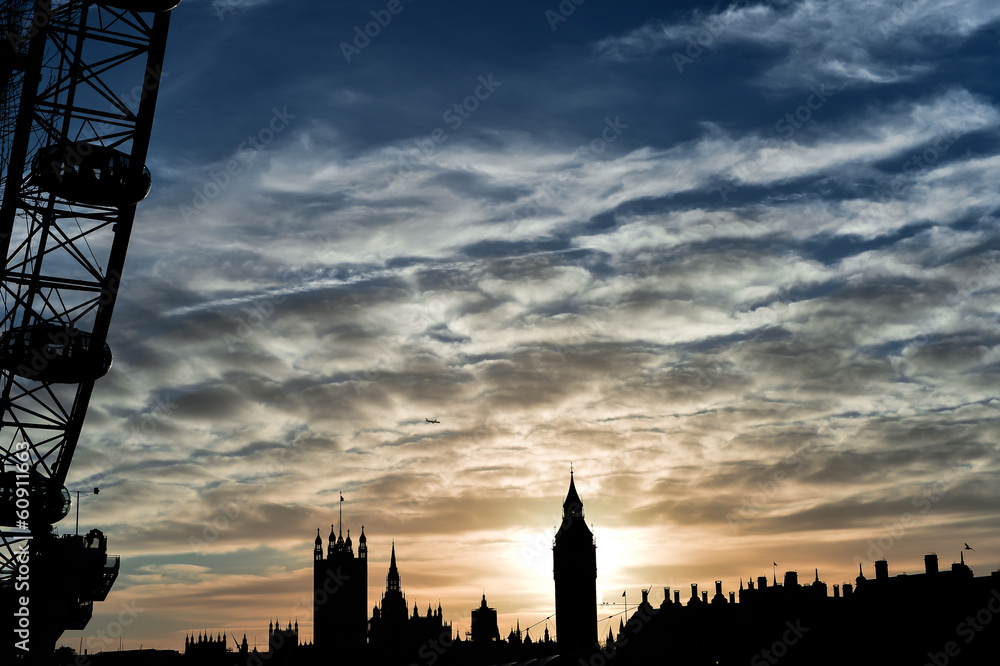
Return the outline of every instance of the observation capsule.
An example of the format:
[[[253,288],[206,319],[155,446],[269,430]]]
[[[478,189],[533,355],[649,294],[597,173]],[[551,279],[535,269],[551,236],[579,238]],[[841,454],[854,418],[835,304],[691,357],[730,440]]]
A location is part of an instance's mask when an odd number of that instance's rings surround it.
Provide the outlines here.
[[[112,352],[106,342],[86,332],[57,324],[45,323],[11,329],[0,336],[0,367],[24,378],[42,382],[61,383],[77,383],[96,380],[107,374],[112,364]]]
[[[22,520],[29,526],[50,525],[59,521],[69,514],[71,503],[71,497],[66,487],[43,477],[34,468],[25,473],[9,469],[0,472],[0,525],[7,526],[23,525]],[[27,497],[17,492],[18,488],[27,489]],[[27,516],[26,521],[18,516]]]
[[[32,160],[32,181],[45,190],[70,201],[86,204],[113,206],[123,206],[134,205],[146,197],[150,191],[151,176],[149,171],[144,165],[137,178],[130,173],[130,157],[121,151],[82,141],[55,144],[41,148]]]

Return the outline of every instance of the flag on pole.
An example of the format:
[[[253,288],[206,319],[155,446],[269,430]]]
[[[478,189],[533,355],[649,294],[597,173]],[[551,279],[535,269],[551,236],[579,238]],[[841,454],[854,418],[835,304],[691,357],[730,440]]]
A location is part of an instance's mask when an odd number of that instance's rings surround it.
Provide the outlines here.
[[[344,500],[344,498],[341,492],[340,497],[340,501],[343,502]]]
[[[626,591],[623,591],[622,598],[626,597]]]
[[[773,566],[777,566],[777,563],[775,562],[773,562]]]

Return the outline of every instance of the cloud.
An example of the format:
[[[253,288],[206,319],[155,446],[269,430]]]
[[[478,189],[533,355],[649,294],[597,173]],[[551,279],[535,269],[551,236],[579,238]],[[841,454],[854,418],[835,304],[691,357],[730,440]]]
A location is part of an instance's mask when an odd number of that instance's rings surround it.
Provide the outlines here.
[[[933,70],[932,43],[943,38],[959,42],[996,21],[1000,13],[990,2],[961,3],[920,1],[895,4],[872,3],[856,0],[829,2],[805,0],[799,2],[733,3],[720,12],[704,13],[697,9],[688,20],[675,21],[655,20],[622,35],[604,38],[593,46],[600,57],[620,61],[645,58],[667,51],[681,70],[708,51],[751,47],[768,53],[775,63],[760,75],[760,80],[767,85],[786,90],[807,86],[821,80],[833,80],[839,86],[885,85],[920,78]]]

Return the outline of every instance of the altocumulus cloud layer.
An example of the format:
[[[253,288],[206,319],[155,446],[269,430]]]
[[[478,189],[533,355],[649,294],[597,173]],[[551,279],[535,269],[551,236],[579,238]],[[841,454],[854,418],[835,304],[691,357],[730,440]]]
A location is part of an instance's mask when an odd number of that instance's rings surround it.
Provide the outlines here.
[[[156,187],[141,209],[113,331],[115,369],[98,387],[70,481],[103,490],[84,504],[80,520],[107,530],[125,571],[92,630],[133,599],[144,609],[125,641],[177,648],[185,631],[211,627],[261,635],[269,617],[296,618],[309,634],[311,540],[336,520],[340,491],[353,538],[363,522],[371,550],[369,603],[376,603],[393,538],[410,600],[441,604],[463,632],[483,590],[505,619],[530,624],[552,612],[550,539],[572,464],[598,541],[599,589],[611,601],[624,589],[737,579],[766,573],[772,561],[840,584],[884,554],[894,571],[917,570],[925,551],[952,558],[965,541],[977,548],[970,562],[980,574],[997,567],[997,416],[1000,163],[995,51],[998,9],[990,2],[738,2],[730,6],[584,3],[553,21],[558,3],[408,4],[347,61],[343,49],[385,4],[352,2],[325,9],[231,2],[221,21],[211,3],[190,1],[175,11],[151,157]]]

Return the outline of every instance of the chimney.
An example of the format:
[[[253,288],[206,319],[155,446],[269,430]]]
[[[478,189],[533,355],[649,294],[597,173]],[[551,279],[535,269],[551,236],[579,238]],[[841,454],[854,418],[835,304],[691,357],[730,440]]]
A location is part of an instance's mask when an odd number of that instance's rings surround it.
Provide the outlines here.
[[[843,586],[843,594],[844,598],[852,596],[853,592],[853,586],[849,583],[845,583]]]
[[[730,590],[729,595],[729,603],[731,604],[735,604],[735,592]]]
[[[834,598],[840,598],[840,585],[838,584],[834,584],[833,586],[834,594]]]
[[[784,578],[784,586],[787,588],[791,588],[798,587],[797,575],[797,571],[786,571]]]
[[[698,595],[698,587],[697,583],[693,583],[692,585],[691,583],[692,598],[693,598],[697,599]]]
[[[670,600],[670,588],[668,587],[664,587],[664,602],[669,604]]]
[[[718,595],[722,595],[722,581],[715,581],[715,593],[718,597]]]
[[[884,581],[888,579],[888,565],[887,561],[883,559],[875,562],[876,581]]]
[[[702,602],[707,604],[708,602],[708,595],[707,591],[703,591],[702,594]]]
[[[678,590],[674,590],[674,603],[679,604],[681,603],[680,598],[680,591]]]
[[[933,553],[924,556],[925,568],[926,574],[931,575],[937,574],[939,572],[937,555]]]
[[[763,590],[767,588],[767,581],[766,576],[758,576],[757,581],[758,589]]]

